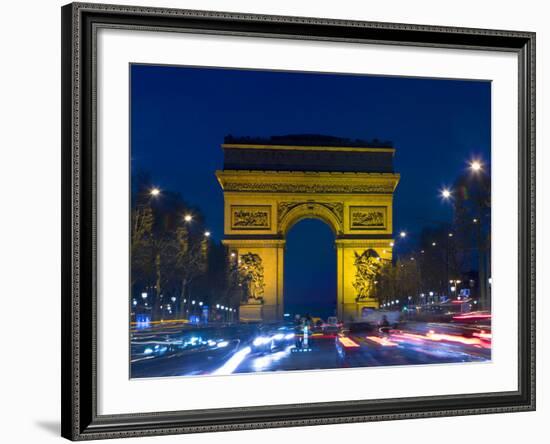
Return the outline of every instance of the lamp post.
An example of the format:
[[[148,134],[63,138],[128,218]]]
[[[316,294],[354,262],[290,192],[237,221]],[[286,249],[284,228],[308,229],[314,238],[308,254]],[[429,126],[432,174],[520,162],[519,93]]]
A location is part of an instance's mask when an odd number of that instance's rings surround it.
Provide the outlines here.
[[[482,227],[484,215],[484,206],[491,205],[486,203],[490,199],[485,197],[485,193],[489,191],[490,186],[483,182],[486,176],[486,168],[482,161],[478,159],[472,159],[469,164],[470,174],[478,180],[477,184],[481,193],[475,200],[475,209],[476,213],[471,223],[474,225],[475,239],[477,245],[478,267],[478,280],[479,290],[478,299],[482,309],[490,309],[490,300],[488,296],[487,263],[488,257],[486,254],[486,246],[483,237]]]

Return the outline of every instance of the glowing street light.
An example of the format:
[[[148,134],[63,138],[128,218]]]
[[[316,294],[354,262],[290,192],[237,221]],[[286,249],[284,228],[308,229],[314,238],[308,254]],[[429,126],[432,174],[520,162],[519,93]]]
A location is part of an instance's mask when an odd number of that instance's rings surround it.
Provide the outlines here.
[[[190,214],[186,214],[184,217],[184,221],[187,222],[193,221],[192,220],[192,216]]]
[[[436,246],[438,244],[436,242],[432,242],[432,246]]]
[[[408,235],[407,234],[405,231],[401,231],[400,233],[400,237],[403,238],[404,238]]]
[[[211,236],[211,232],[209,231],[205,231],[204,235],[206,236],[204,237],[209,237]]]
[[[156,187],[155,187],[150,190],[150,195],[154,197],[156,197],[160,195],[160,189]]]
[[[441,195],[443,199],[448,200],[451,196],[451,191],[447,188],[445,188],[441,190]]]
[[[470,162],[470,167],[471,171],[476,172],[477,172],[481,171],[483,166],[481,162],[478,160],[472,160],[474,161]]]

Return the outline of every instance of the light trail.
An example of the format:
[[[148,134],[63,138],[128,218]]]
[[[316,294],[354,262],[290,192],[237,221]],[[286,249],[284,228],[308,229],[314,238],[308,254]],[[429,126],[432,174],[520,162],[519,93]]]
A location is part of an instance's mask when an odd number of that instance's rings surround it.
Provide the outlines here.
[[[355,348],[360,347],[359,344],[347,337],[342,336],[338,338],[338,341],[346,348]]]
[[[372,336],[368,336],[365,338],[382,346],[394,347],[399,345],[395,342],[390,341],[389,339],[385,337]]]
[[[228,375],[233,373],[251,351],[251,347],[245,347],[237,352],[221,367],[212,373],[214,375]]]
[[[400,341],[410,340],[420,342],[424,341],[447,342],[452,342],[484,348],[491,348],[491,344],[485,340],[483,340],[479,337],[467,337],[459,335],[441,334],[430,331],[426,335],[422,335],[409,333],[391,334],[391,338],[399,342]]]

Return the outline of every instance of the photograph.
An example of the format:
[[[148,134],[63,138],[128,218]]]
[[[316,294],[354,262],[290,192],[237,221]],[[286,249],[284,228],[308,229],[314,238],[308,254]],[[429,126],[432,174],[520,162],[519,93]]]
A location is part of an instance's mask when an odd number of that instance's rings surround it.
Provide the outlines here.
[[[433,78],[335,72],[316,72],[129,63],[130,174],[128,310],[129,378],[198,377],[241,374],[444,364],[468,366],[492,363],[491,254],[491,145],[492,83],[490,79]]]

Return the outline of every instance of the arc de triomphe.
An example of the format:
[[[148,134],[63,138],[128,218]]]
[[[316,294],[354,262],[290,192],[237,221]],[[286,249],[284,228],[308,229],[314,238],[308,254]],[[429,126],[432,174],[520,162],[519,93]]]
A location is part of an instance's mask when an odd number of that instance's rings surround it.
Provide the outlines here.
[[[378,302],[373,296],[374,277],[369,274],[369,262],[374,261],[391,261],[393,244],[392,231],[392,212],[393,194],[401,176],[393,171],[394,148],[389,144],[343,139],[326,136],[280,136],[267,139],[259,139],[226,137],[222,148],[224,152],[224,168],[215,173],[224,193],[224,243],[229,249],[229,257],[241,271],[250,273],[250,281],[255,285],[250,291],[254,296],[240,305],[240,320],[277,320],[283,318],[284,296],[283,280],[285,239],[288,232],[294,224],[305,218],[317,218],[327,223],[334,232],[337,258],[337,307],[339,320],[347,320],[360,317],[363,307],[378,308]]]

